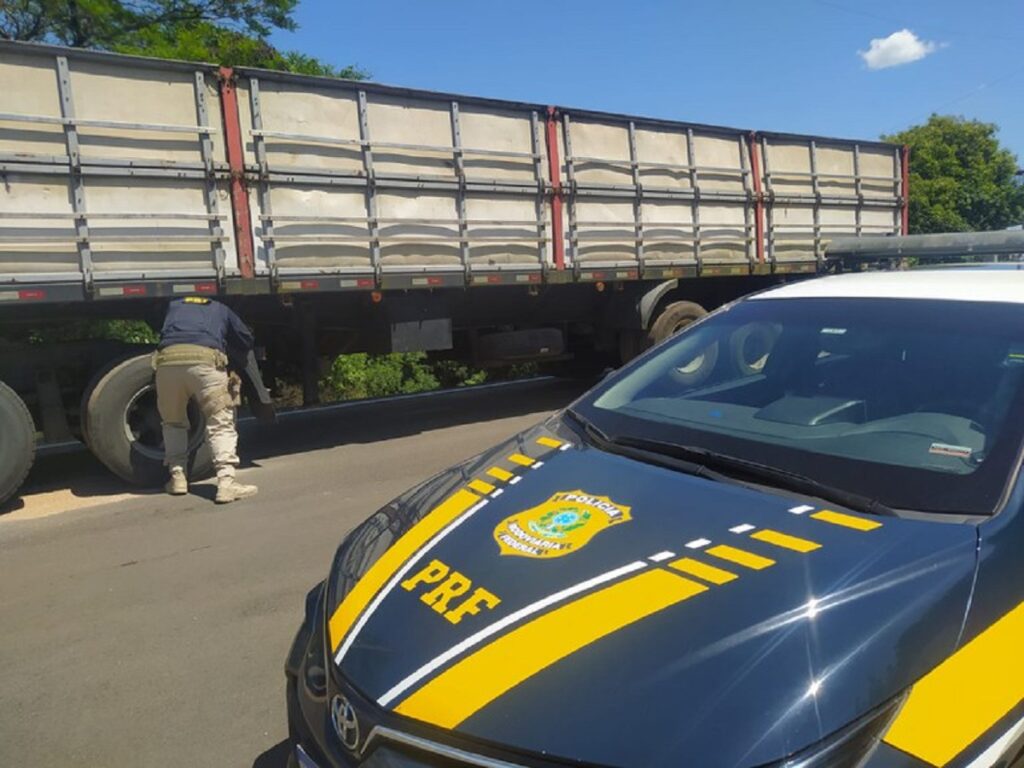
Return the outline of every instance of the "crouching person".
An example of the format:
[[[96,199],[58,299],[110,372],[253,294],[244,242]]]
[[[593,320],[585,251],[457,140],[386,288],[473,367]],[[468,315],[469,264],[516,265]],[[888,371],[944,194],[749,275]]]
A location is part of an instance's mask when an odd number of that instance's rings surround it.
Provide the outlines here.
[[[217,474],[216,503],[226,503],[255,495],[258,487],[237,483],[234,473],[238,464],[235,413],[238,395],[237,380],[230,382],[228,361],[245,360],[253,344],[253,333],[238,316],[226,306],[206,297],[186,297],[171,302],[162,328],[160,341],[154,360],[158,408],[161,417],[165,449],[165,460],[170,476],[166,489],[172,496],[188,493],[187,463],[189,423],[187,409],[190,399],[195,399],[205,417],[207,438],[210,445]]]

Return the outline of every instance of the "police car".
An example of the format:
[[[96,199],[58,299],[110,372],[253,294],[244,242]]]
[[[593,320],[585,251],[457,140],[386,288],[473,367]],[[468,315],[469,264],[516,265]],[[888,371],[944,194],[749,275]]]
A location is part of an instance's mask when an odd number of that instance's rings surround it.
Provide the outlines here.
[[[1024,482],[1020,477],[1024,416],[1024,271],[936,270],[842,274],[770,289],[714,312],[613,375],[545,424],[425,482],[375,513],[341,543],[327,580],[308,596],[306,618],[287,661],[287,699],[295,762],[304,766],[623,766],[970,767],[1022,765],[1024,746]]]

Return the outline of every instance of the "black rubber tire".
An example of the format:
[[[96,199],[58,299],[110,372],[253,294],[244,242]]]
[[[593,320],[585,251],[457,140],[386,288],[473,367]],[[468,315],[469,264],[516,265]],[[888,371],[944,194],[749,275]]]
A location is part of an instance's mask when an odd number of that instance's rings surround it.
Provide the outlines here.
[[[0,506],[17,492],[32,466],[35,454],[35,426],[30,412],[16,392],[4,383],[0,382]]]
[[[158,486],[166,480],[167,472],[163,464],[163,448],[155,402],[154,375],[151,365],[151,356],[146,354],[115,363],[93,381],[83,398],[82,429],[86,443],[94,455],[109,469],[127,482],[142,486]],[[205,423],[197,408],[192,404],[189,411],[190,423],[190,456],[188,472],[190,479],[199,479],[212,473],[212,456],[205,438]]]
[[[647,335],[647,347],[660,343],[693,322],[705,316],[708,312],[701,306],[693,302],[685,301],[677,301],[665,305],[650,325]]]

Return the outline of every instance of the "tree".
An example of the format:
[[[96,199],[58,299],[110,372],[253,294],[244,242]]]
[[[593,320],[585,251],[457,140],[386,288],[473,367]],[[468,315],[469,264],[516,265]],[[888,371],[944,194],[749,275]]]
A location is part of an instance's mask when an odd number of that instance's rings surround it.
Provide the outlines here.
[[[1001,146],[996,136],[996,125],[954,116],[944,116],[933,114],[925,124],[914,126],[883,140],[910,145],[910,197],[909,212],[911,233],[996,230],[1024,222],[1024,186],[1016,175],[1018,168],[1017,158],[1011,151]]]
[[[232,66],[247,66],[321,76],[355,79],[366,79],[367,73],[354,66],[339,68],[297,51],[280,51],[264,39],[208,22],[199,22],[187,25],[162,25],[143,29],[111,47],[115,52],[173,59],[212,62]]]
[[[0,0],[0,36],[15,40],[46,42],[159,57],[208,61],[221,64],[252,66],[320,75],[361,78],[366,74],[352,67],[340,69],[304,54],[278,50],[265,39],[273,29],[293,30],[297,27],[292,17],[297,0]]]

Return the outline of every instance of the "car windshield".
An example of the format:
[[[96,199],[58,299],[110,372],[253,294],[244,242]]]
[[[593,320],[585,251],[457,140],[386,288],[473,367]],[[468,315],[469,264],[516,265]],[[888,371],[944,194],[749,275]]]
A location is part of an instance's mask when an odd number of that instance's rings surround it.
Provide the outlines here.
[[[691,327],[601,384],[573,408],[608,437],[697,448],[795,473],[898,509],[990,515],[998,505],[1020,452],[1024,364],[1024,305],[917,299],[765,298],[742,301]]]

